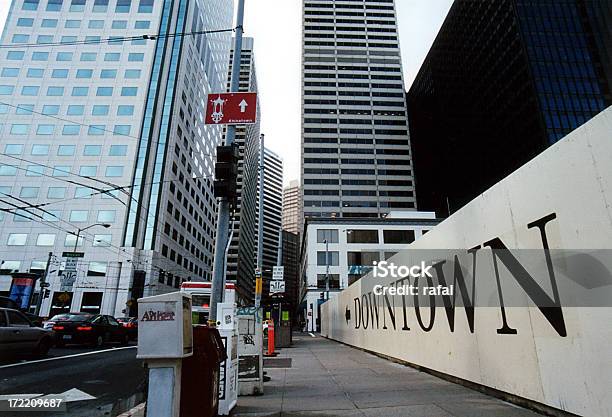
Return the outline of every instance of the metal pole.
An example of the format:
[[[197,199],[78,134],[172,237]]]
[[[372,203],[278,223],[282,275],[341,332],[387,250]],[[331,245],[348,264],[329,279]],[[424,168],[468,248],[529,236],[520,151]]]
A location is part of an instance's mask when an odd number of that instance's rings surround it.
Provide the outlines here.
[[[282,228],[279,228],[278,246],[277,255],[277,260],[276,265],[278,266],[282,266]]]
[[[326,281],[326,298],[328,301],[329,297],[329,292],[330,288],[329,281],[329,254],[328,245],[328,241],[326,238],[325,242],[326,262],[326,275],[325,273]]]
[[[82,230],[80,228],[76,230],[78,231],[77,232],[75,242],[73,253],[77,251],[78,240],[80,236],[80,234]]]
[[[45,283],[46,283],[46,279],[48,274],[51,262],[53,256],[53,252],[49,252],[48,256],[48,260],[46,266],[44,274],[41,276],[39,285],[40,287],[40,291],[36,306],[35,313],[36,316],[39,316],[42,304],[43,294],[46,288]]]
[[[229,210],[229,201],[225,198],[220,198],[218,204],[218,218],[217,222],[214,258],[209,321],[210,325],[216,325],[217,304],[223,301],[225,286],[225,265],[226,261],[225,250],[228,238],[229,219],[230,215]],[[238,4],[235,35],[230,86],[230,92],[239,92],[239,87],[241,61],[243,26],[245,0],[239,0]],[[235,139],[236,129],[235,125],[228,125],[225,140],[225,146],[232,145]]]
[[[264,197],[265,199],[264,184],[265,163],[264,154],[264,134],[260,135],[259,176],[259,206],[258,229],[258,245],[256,267],[259,272],[263,275],[263,240],[264,218]],[[258,286],[256,282],[255,307],[259,308],[261,304],[261,291],[263,291],[263,276],[261,277],[262,283]]]

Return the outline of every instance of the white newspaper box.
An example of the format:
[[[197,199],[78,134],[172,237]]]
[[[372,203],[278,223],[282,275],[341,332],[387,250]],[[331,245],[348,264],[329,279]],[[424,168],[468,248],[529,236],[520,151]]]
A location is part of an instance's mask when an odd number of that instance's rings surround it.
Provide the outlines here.
[[[219,404],[218,415],[223,416],[229,415],[237,403],[238,387],[238,334],[236,318],[236,305],[232,302],[227,302],[217,304],[217,327],[226,349],[227,358],[224,362],[220,364],[219,399]]]
[[[187,357],[193,355],[193,335],[191,315],[191,295],[183,292],[175,292],[138,299],[138,322],[139,320],[137,358],[146,359],[174,359]]]

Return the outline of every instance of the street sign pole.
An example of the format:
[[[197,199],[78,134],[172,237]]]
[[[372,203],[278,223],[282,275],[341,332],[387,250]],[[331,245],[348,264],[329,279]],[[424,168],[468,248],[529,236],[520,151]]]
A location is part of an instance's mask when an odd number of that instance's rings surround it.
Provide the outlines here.
[[[228,239],[229,222],[230,212],[229,202],[227,198],[220,198],[218,204],[218,215],[213,270],[209,322],[216,326],[217,308],[217,304],[223,301],[226,277],[224,273],[226,260],[225,251]],[[230,92],[239,92],[239,87],[241,63],[242,41],[245,0],[239,0],[238,4],[235,37],[230,88]],[[232,145],[235,139],[236,129],[235,125],[228,125],[225,140],[225,145],[228,146]]]
[[[36,305],[35,316],[39,316],[42,304],[43,294],[45,291],[46,285],[46,280],[49,270],[51,262],[53,256],[53,252],[49,252],[46,267],[44,273],[41,277],[39,282],[40,290]]]

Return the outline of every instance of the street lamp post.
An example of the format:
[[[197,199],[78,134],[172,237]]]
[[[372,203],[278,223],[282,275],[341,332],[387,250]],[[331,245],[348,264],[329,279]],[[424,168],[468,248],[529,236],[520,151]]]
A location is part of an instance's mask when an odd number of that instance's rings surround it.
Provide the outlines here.
[[[329,252],[328,241],[326,238],[324,241],[325,245],[326,261],[326,270],[325,274],[326,286],[326,300],[329,300],[330,283],[329,282]]]
[[[105,228],[107,228],[111,227],[111,225],[106,223],[96,223],[83,228],[78,228],[76,233],[71,233],[76,236],[74,248],[73,252],[76,252],[78,244],[78,240],[80,236],[81,232],[82,232],[96,226],[101,226]]]

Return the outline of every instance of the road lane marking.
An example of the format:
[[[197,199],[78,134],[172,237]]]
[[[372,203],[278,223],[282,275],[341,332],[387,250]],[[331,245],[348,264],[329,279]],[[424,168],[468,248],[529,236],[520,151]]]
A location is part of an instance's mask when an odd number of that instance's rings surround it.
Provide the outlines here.
[[[313,333],[309,333],[310,336],[314,338],[316,337]]]
[[[13,367],[32,364],[52,361],[57,360],[77,357],[96,354],[127,349],[134,349],[138,346],[126,346],[128,347],[123,347],[107,349],[95,351],[87,352],[76,354],[57,357],[43,359],[23,362],[12,364],[0,366],[0,369],[10,368]]]

